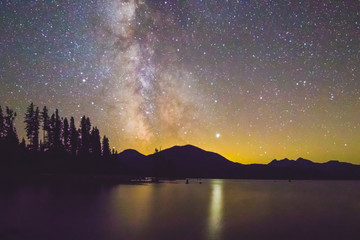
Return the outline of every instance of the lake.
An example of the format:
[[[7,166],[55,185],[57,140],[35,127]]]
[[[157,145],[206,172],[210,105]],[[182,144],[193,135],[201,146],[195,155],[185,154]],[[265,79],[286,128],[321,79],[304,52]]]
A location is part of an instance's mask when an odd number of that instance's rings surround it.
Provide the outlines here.
[[[0,239],[32,239],[41,240],[60,239],[64,240],[75,239],[124,239],[128,240],[137,239],[157,240],[162,239],[196,239],[223,240],[240,239],[359,239],[360,207],[360,181],[292,181],[254,180],[203,180],[201,185],[195,178],[186,185],[184,180],[153,184],[103,186],[99,185],[37,184],[2,186],[0,190]]]

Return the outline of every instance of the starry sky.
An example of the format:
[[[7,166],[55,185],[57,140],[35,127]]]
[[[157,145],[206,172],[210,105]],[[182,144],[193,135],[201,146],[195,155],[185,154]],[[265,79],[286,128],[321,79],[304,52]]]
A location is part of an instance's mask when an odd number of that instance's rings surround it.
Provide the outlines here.
[[[110,144],[120,151],[131,147],[145,154],[153,153],[155,147],[164,149],[176,145],[192,144],[210,151],[215,151],[233,161],[244,163],[267,163],[273,159],[303,157],[320,163],[333,159],[360,164],[360,2],[356,0],[289,1],[253,0],[181,0],[177,1],[143,0],[128,0],[36,1],[6,0],[0,2],[0,105],[12,107],[19,114],[16,124],[19,136],[24,137],[23,117],[27,105],[31,102],[40,107],[47,105],[52,113],[58,107],[62,117],[74,116],[78,123],[82,115],[89,116],[93,125],[110,138]]]

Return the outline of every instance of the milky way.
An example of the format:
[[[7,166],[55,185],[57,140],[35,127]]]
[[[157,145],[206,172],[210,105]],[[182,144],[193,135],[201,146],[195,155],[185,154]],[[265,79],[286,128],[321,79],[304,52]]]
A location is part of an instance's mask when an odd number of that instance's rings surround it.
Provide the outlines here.
[[[288,157],[293,158],[302,157],[322,162],[333,159],[360,163],[360,81],[359,77],[360,55],[360,1],[159,1],[113,0],[109,1],[11,1],[1,1],[0,6],[0,105],[9,105],[19,113],[17,124],[19,135],[24,136],[22,117],[28,104],[32,102],[39,106],[47,105],[52,111],[59,107],[62,116],[74,116],[79,120],[82,115],[90,116],[92,123],[100,128],[101,133],[109,136],[111,145],[120,151],[127,148],[134,148],[144,153],[151,153],[155,147],[167,148],[173,145],[192,144],[222,154],[232,160],[243,162],[267,162],[274,158]]]
[[[196,96],[196,92],[189,89],[196,79],[186,69],[182,69],[182,65],[173,49],[166,53],[162,60],[157,52],[161,47],[160,37],[156,30],[149,27],[150,25],[163,24],[164,17],[155,10],[151,11],[144,3],[136,1],[106,3],[104,9],[107,17],[99,25],[98,37],[99,41],[107,46],[102,61],[110,70],[111,79],[107,89],[111,89],[106,96],[106,102],[115,102],[110,114],[115,118],[120,117],[122,124],[122,128],[127,136],[134,138],[141,144],[146,144],[158,137],[165,138],[173,136],[178,137],[182,136],[184,131],[190,131],[196,124],[197,119],[195,109],[200,111],[199,100]],[[104,6],[101,3],[100,9]],[[179,135],[180,128],[182,131]]]

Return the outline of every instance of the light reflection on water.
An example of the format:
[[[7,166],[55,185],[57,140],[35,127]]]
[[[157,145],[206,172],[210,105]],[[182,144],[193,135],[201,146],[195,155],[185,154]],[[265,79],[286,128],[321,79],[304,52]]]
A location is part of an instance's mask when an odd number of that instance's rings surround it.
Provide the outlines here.
[[[119,185],[112,190],[109,199],[109,204],[106,205],[110,214],[109,215],[112,219],[110,223],[114,229],[119,228],[123,225],[126,224],[129,230],[143,231],[149,221],[151,221],[151,210],[153,195],[154,185],[140,185],[136,187]],[[124,216],[130,216],[125,218]]]
[[[209,232],[208,239],[212,240],[219,239],[221,232],[222,225],[223,205],[223,180],[218,179],[220,180],[211,180],[211,193],[209,209],[208,224],[208,234]]]
[[[358,239],[358,224],[360,220],[360,181],[278,181],[222,180],[204,180],[202,184],[195,180],[190,180],[190,185],[183,181],[168,182],[157,184],[102,186],[89,186],[37,184],[0,187],[0,239],[28,239],[45,240],[82,239],[93,240],[102,239],[117,240],[121,239],[132,240],[142,239],[151,240],[193,240],[282,239]]]

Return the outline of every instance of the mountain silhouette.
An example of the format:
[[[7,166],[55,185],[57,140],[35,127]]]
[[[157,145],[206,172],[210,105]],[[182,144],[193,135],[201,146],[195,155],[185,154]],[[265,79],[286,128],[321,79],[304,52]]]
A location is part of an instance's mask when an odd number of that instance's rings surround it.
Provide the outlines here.
[[[360,179],[360,166],[348,163],[341,162],[334,160],[324,163],[316,163],[304,158],[299,158],[296,160],[291,160],[286,158],[281,160],[274,160],[267,164],[254,164],[246,165],[233,162],[216,153],[207,151],[191,145],[175,146],[146,156],[133,149],[126,150],[117,155],[117,160],[122,164],[119,168],[123,173],[134,174],[144,176],[154,176],[170,178],[182,178],[186,177],[201,178],[237,178],[260,179]]]
[[[225,177],[230,176],[232,172],[236,170],[236,166],[240,165],[239,163],[235,163],[228,160],[222,156],[216,153],[207,151],[191,145],[186,145],[184,146],[175,146],[170,148],[148,156],[152,159],[156,160],[163,164],[167,165],[167,168],[174,177]]]
[[[197,147],[190,145],[183,146],[175,146],[146,156],[135,150],[129,149],[122,152],[117,155],[117,159],[121,164],[120,169],[123,173],[127,173],[141,175],[165,177],[173,178],[186,177],[229,177],[231,174],[236,175],[236,166],[241,165],[241,164],[230,161],[218,154],[213,152],[209,152]]]
[[[304,159],[300,157],[296,160],[290,160],[286,158],[281,160],[277,160],[275,159],[268,164],[269,166],[284,167],[292,167],[290,166],[297,167],[306,167],[313,166],[315,163],[309,160],[305,159]]]
[[[136,150],[132,149],[127,149],[117,155],[116,157],[119,162],[120,165],[119,170],[123,173],[131,175],[143,175],[145,176],[150,174],[151,173],[152,163],[149,161],[147,156],[140,153]]]

